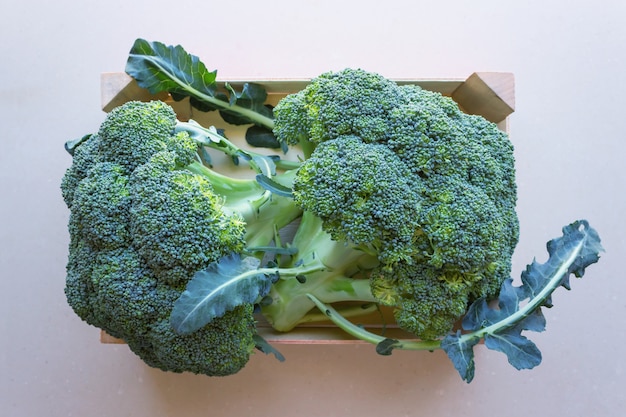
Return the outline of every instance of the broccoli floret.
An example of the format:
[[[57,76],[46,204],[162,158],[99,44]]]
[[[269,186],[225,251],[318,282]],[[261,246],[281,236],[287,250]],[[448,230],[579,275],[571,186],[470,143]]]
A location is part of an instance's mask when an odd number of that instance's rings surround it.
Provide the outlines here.
[[[61,182],[61,192],[66,204],[70,209],[73,203],[74,192],[81,180],[85,178],[93,165],[102,161],[102,157],[99,151],[100,143],[100,139],[98,135],[89,135],[82,141],[79,146],[72,150],[72,165],[66,171]]]
[[[89,269],[88,284],[91,291],[91,308],[93,317],[97,319],[97,323],[91,323],[105,330],[112,336],[127,340],[143,337],[147,334],[152,323],[158,316],[165,303],[160,303],[160,298],[157,291],[158,281],[152,272],[145,265],[138,253],[131,248],[121,248],[112,250],[104,250],[96,252],[93,266]],[[173,291],[166,287],[162,286],[167,291]]]
[[[133,197],[133,203],[129,210],[130,216],[129,222],[133,245],[145,261],[160,278],[172,283],[186,282],[194,273],[227,253],[242,251],[245,245],[244,238],[245,226],[242,218],[236,214],[228,215],[223,211],[221,197],[214,192],[210,182],[203,177],[186,170],[175,170],[174,153],[165,151],[157,153],[149,162],[137,168],[130,177],[129,190]]]
[[[414,334],[424,340],[432,340],[449,333],[455,323],[466,311],[470,300],[471,282],[464,278],[455,278],[453,272],[444,272],[440,269],[427,264],[408,264],[403,262],[395,265],[391,274],[387,270],[379,269],[373,271],[371,275],[371,287],[373,295],[384,305],[393,307],[396,322],[401,328]]]
[[[510,261],[517,238],[517,222],[513,212],[505,210],[489,197],[483,188],[469,184],[452,176],[434,176],[430,178],[419,219],[422,229],[430,244],[430,250],[421,257],[418,253],[417,259],[437,268],[457,273],[461,276],[467,276],[473,287],[472,292],[476,297],[493,297],[501,285],[502,277],[507,277],[510,272]],[[479,275],[483,278],[476,281],[473,277]]]
[[[109,113],[101,125],[97,135],[101,138],[99,153],[104,161],[116,162],[123,165],[130,174],[137,166],[147,162],[155,153],[166,150],[177,122],[176,114],[170,106],[160,101],[152,101],[148,103],[132,101],[115,108]]]
[[[166,314],[152,326],[148,340],[151,344],[152,359],[162,369],[174,372],[181,372],[190,371],[194,373],[212,376],[226,376],[236,373],[246,365],[256,345],[254,338],[255,330],[255,320],[253,316],[253,306],[245,303],[226,313],[201,329],[188,335],[179,335],[174,332],[170,324],[169,314]]]
[[[70,226],[78,229],[74,232],[78,234],[96,249],[110,249],[127,246],[130,239],[129,222],[129,211],[131,203],[130,190],[128,186],[129,178],[122,166],[111,162],[100,162],[93,164],[86,177],[81,180],[75,188],[70,221]]]
[[[398,104],[400,93],[396,84],[378,74],[358,69],[347,69],[337,72],[329,72],[316,77],[303,90],[280,101],[274,109],[275,121],[274,132],[278,140],[290,144],[301,143],[305,140],[318,143],[344,135],[356,135],[366,142],[375,142],[385,137],[388,130],[388,113]]]
[[[336,240],[347,242],[371,253],[377,254],[383,263],[393,263],[411,256],[415,231],[419,226],[420,194],[421,178],[413,178],[407,168],[395,154],[383,145],[363,142],[358,136],[343,136],[321,143],[299,169],[293,184],[294,200],[305,210],[312,212],[324,221],[324,229]]]
[[[89,324],[98,327],[100,323],[99,318],[93,314],[93,285],[91,280],[92,272],[98,252],[94,250],[91,246],[70,228],[70,239],[68,260],[66,266],[66,280],[64,290],[68,304],[76,314],[76,315]]]

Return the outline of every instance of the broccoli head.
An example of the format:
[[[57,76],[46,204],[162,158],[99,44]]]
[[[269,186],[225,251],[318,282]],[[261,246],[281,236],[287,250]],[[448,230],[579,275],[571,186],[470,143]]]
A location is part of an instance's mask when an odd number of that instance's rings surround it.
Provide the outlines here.
[[[450,330],[470,302],[479,297],[495,297],[502,281],[510,275],[511,257],[518,240],[518,219],[515,211],[516,193],[513,148],[506,134],[482,117],[463,113],[452,99],[416,86],[400,86],[377,75],[358,70],[346,70],[333,74],[325,74],[313,80],[309,86],[275,108],[277,136],[288,144],[292,135],[315,145],[297,172],[293,187],[294,199],[303,209],[312,211],[324,221],[324,227],[334,238],[348,242],[378,256],[381,265],[377,272],[376,288],[388,288],[380,283],[381,277],[387,277],[393,286],[399,284],[396,275],[399,269],[404,277],[413,277],[422,292],[424,270],[438,279],[433,291],[448,295],[457,294],[453,307],[442,310],[431,308],[429,313],[421,307],[409,308],[410,303],[404,302],[397,306],[399,312],[422,311],[420,322],[436,322],[439,333],[404,323],[421,337],[441,336]],[[410,294],[403,284],[397,294]]]
[[[70,211],[69,225],[70,241],[65,292],[69,304],[83,320],[125,341],[146,363],[164,370],[179,372],[186,371],[211,375],[224,375],[238,371],[247,361],[255,345],[256,335],[252,304],[237,306],[191,335],[179,335],[170,327],[169,318],[173,306],[194,274],[227,254],[243,252],[246,245],[246,227],[258,217],[263,224],[253,226],[269,240],[255,239],[255,244],[267,245],[274,236],[273,214],[288,213],[279,223],[287,222],[301,211],[295,204],[275,204],[286,199],[271,199],[271,194],[252,180],[237,180],[215,174],[199,162],[199,146],[215,142],[215,138],[199,138],[196,126],[185,131],[185,124],[177,121],[171,108],[162,102],[128,102],[107,115],[97,134],[84,137],[72,150],[73,162],[62,180],[61,189]],[[245,214],[245,218],[238,212],[240,207]]]
[[[115,108],[109,113],[101,125],[97,135],[102,139],[99,152],[104,161],[115,161],[123,165],[130,174],[137,166],[147,162],[156,153],[168,149],[168,144],[173,142],[172,137],[177,121],[176,114],[170,106],[160,101],[152,101],[148,103],[132,101]]]
[[[174,332],[170,324],[169,314],[166,314],[152,326],[148,339],[151,347],[152,360],[156,360],[159,368],[175,372],[183,372],[191,370],[196,373],[212,376],[226,376],[236,373],[246,365],[256,345],[253,335],[256,334],[253,313],[253,306],[249,304],[243,304],[227,312],[201,329],[188,335],[180,335]]]

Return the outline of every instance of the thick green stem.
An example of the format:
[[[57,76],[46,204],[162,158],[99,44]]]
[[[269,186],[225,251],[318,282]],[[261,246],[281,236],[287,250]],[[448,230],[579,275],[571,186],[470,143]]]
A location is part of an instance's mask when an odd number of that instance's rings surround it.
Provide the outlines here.
[[[200,91],[193,88],[187,84],[178,83],[180,88],[188,92],[191,96],[206,102],[220,109],[237,114],[246,118],[254,124],[273,130],[274,126],[274,121],[271,117],[264,116],[251,109],[240,106],[236,104],[231,104],[227,101],[222,100],[210,95],[205,94]]]
[[[251,274],[257,273],[255,274],[279,275],[281,279],[292,278],[296,279],[296,276],[305,275],[321,271],[325,269],[325,266],[320,262],[312,262],[311,264],[299,266],[299,267],[287,269],[283,268],[274,268],[270,267],[260,268],[251,271]]]
[[[257,200],[248,205],[247,211],[240,206],[237,211],[243,218],[246,223],[246,233],[245,237],[248,247],[254,247],[267,246],[274,238],[276,231],[282,229],[300,216],[302,211],[290,198],[273,195],[267,190],[261,199]]]
[[[326,265],[324,270],[294,279],[282,279],[274,284],[269,293],[272,303],[263,307],[261,312],[277,331],[288,331],[303,321],[308,321],[309,312],[316,306],[306,294],[312,294],[327,303],[351,302],[372,303],[378,302],[371,293],[369,279],[354,276],[372,267],[370,256],[352,248],[344,243],[332,240],[329,234],[323,231],[321,220],[309,212],[304,212],[300,224],[292,242],[292,247],[296,248],[298,252],[290,261],[280,266],[288,270],[301,264],[317,261]]]
[[[272,298],[272,303],[261,308],[263,314],[275,330],[282,331],[289,331],[299,324],[312,321],[310,311],[316,307],[309,297],[311,293],[328,303],[353,302],[360,302],[364,304],[374,304],[378,302],[370,292],[368,279],[353,279],[328,271],[319,271],[305,276],[306,281],[302,282],[296,279],[287,279],[281,274],[281,280],[273,285],[268,296]],[[367,309],[360,308],[360,314],[366,314],[372,312]],[[314,318],[319,320],[319,314]]]
[[[388,338],[375,334],[364,329],[363,327],[356,325],[348,320],[333,307],[322,302],[314,296],[309,293],[308,297],[320,310],[331,321],[340,328],[355,338],[377,345],[381,343],[389,340]],[[414,350],[426,350],[430,351],[441,348],[441,342],[437,340],[434,341],[404,340],[394,341],[393,346],[395,349]]]
[[[273,158],[270,163],[270,158],[256,153],[247,151],[242,149],[223,136],[213,127],[207,128],[192,120],[185,122],[177,121],[174,132],[187,132],[191,138],[200,144],[223,153],[233,158],[243,158],[253,170],[259,174],[266,174],[274,170],[270,166],[275,166],[276,162]]]
[[[224,197],[226,206],[234,206],[243,201],[255,200],[265,193],[264,188],[254,179],[245,179],[233,178],[220,173],[210,168],[199,162],[194,162],[186,167],[189,171],[202,176],[210,181],[216,193]]]
[[[346,307],[341,308],[338,312],[343,318],[359,317],[379,311],[379,307],[378,304],[368,303],[359,305]],[[328,317],[322,313],[317,313],[309,312],[298,321],[298,325],[307,323],[328,321]]]

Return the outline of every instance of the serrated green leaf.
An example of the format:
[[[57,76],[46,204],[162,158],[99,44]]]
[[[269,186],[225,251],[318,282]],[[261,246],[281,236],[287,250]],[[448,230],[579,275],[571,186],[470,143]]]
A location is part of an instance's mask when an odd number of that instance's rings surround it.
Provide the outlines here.
[[[240,305],[247,303],[253,303],[268,293],[272,280],[271,276],[257,272],[259,260],[253,257],[243,257],[235,254],[224,257],[219,261],[212,263],[209,267],[196,273],[187,285],[186,289],[175,303],[170,318],[172,326],[178,334],[189,334],[203,327],[214,319]]]
[[[521,288],[513,286],[513,279],[507,279],[502,283],[498,299],[498,310],[494,310],[490,309],[491,314],[488,314],[488,320],[494,322],[501,319],[501,317],[509,316],[515,313],[519,308],[519,304],[528,297],[525,296],[525,291]]]
[[[267,92],[262,85],[253,83],[244,83],[240,92],[238,91],[230,84],[226,82],[225,87],[229,93],[227,99],[231,106],[238,106],[249,109],[266,117],[273,118],[273,112],[271,107],[266,106]],[[236,112],[230,111],[227,109],[221,109],[220,114],[225,122],[235,125],[243,125],[251,123],[250,119],[242,116]]]
[[[237,91],[229,84],[225,90],[218,90],[218,85],[216,81],[217,71],[209,71],[204,64],[197,56],[187,53],[180,45],[174,46],[169,46],[159,42],[149,42],[143,39],[137,39],[130,51],[126,66],[126,73],[135,79],[140,87],[145,88],[153,94],[164,92],[170,93],[174,100],[180,100],[186,97],[190,97],[190,104],[202,111],[219,110],[226,122],[233,124],[255,124],[269,128],[273,127],[273,117],[272,110],[265,105],[267,94],[263,86],[256,84],[248,83],[244,84],[241,91]]]
[[[473,350],[474,346],[480,341],[480,338],[462,338],[460,331],[455,334],[451,334],[442,339],[440,347],[444,350],[462,379],[468,383],[473,380],[475,373],[474,351]]]
[[[284,355],[279,351],[265,339],[261,336],[259,334],[255,334],[253,337],[255,344],[256,349],[267,355],[272,354],[275,358],[281,362],[285,361]]]
[[[520,331],[525,330],[537,332],[543,332],[546,327],[546,320],[541,308],[537,308],[530,314],[523,319],[516,327],[518,327]]]
[[[293,193],[291,188],[285,186],[271,179],[269,176],[260,174],[256,176],[257,182],[264,188],[274,194],[285,197],[289,197],[289,198],[293,197]]]
[[[518,370],[525,369],[530,369],[540,364],[542,359],[541,353],[535,344],[525,337],[521,335],[521,331],[503,332],[496,332],[485,335],[485,346],[490,349],[504,353],[507,357],[509,363]]]
[[[471,304],[462,320],[462,323],[461,323],[463,330],[470,331],[476,331],[486,326],[487,320],[486,316],[490,310],[487,305],[487,301],[484,297],[477,300]]]

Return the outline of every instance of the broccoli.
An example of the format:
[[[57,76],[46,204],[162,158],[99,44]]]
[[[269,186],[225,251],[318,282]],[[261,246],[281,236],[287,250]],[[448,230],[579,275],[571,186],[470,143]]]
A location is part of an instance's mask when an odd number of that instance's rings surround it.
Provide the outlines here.
[[[452,99],[413,85],[400,85],[376,73],[353,69],[324,73],[300,90],[281,99],[272,110],[263,104],[267,94],[260,85],[245,84],[240,92],[228,83],[222,91],[201,62],[181,49],[138,40],[127,66],[127,72],[152,93],[168,91],[177,99],[189,96],[191,105],[203,111],[219,110],[225,122],[254,125],[254,134],[273,134],[279,146],[268,142],[268,147],[301,152],[297,161],[242,149],[216,128],[177,120],[173,110],[163,102],[129,102],[110,112],[96,133],[65,144],[74,161],[61,182],[62,195],[70,211],[70,241],[65,292],[70,305],[81,319],[122,339],[150,366],[175,372],[229,375],[244,367],[254,349],[280,356],[257,332],[256,321],[263,318],[277,331],[286,332],[303,323],[330,320],[357,338],[377,344],[377,352],[387,354],[396,349],[444,349],[465,380],[472,380],[472,346],[482,339],[506,353],[517,368],[536,365],[536,353],[517,333],[541,328],[536,309],[549,303],[549,294],[559,285],[566,286],[569,273],[581,276],[585,266],[596,261],[601,248],[596,233],[583,221],[564,228],[564,237],[549,243],[550,259],[546,267],[532,265],[522,277],[524,285],[517,290],[510,287],[511,258],[519,237],[513,148],[506,134],[482,117],[463,113]],[[400,341],[373,334],[346,319],[376,312],[382,307],[391,308],[397,325],[421,341]],[[220,152],[249,174],[231,177],[211,166],[208,152]],[[529,361],[521,363],[494,339],[501,336],[528,353]],[[499,297],[500,311],[487,311],[487,303]],[[529,307],[519,308],[520,299],[533,298]],[[474,333],[461,334],[456,327],[461,320],[463,329]],[[161,56],[158,68],[153,66],[152,56]],[[194,77],[176,79],[192,70]]]
[[[275,108],[275,131],[277,138],[291,146],[300,145],[310,151],[295,171],[290,191],[294,202],[305,213],[291,245],[297,252],[289,257],[282,256],[275,269],[277,276],[294,276],[293,268],[315,258],[326,266],[301,280],[279,279],[270,289],[271,302],[260,309],[276,330],[286,331],[303,322],[314,320],[309,310],[315,307],[306,294],[312,295],[324,303],[347,302],[368,303],[375,302],[392,307],[399,326],[423,339],[434,339],[450,333],[471,302],[482,297],[494,298],[510,271],[510,259],[518,238],[518,222],[515,210],[516,196],[513,151],[507,136],[482,118],[462,113],[450,99],[414,86],[400,86],[378,75],[359,70],[346,69],[338,73],[327,73],[315,79],[304,89],[281,100]],[[340,283],[348,285],[349,297],[337,290]]]
[[[221,197],[214,192],[210,182],[205,178],[186,170],[176,169],[173,152],[158,152],[145,164],[138,166],[130,176],[129,187],[134,202],[129,209],[129,226],[133,245],[151,269],[159,278],[174,284],[188,280],[190,275],[226,253],[243,251],[244,246],[244,232],[243,219],[236,214],[228,215],[222,210]]]
[[[472,301],[481,297],[495,297],[504,279],[509,276],[513,251],[518,239],[518,219],[515,211],[516,195],[513,149],[507,136],[483,118],[462,113],[451,99],[415,86],[399,86],[381,77],[359,70],[346,69],[337,73],[325,74],[315,79],[284,106],[280,104],[275,108],[276,120],[275,131],[280,140],[295,143],[288,135],[298,131],[297,141],[313,143],[313,149],[296,174],[293,186],[294,199],[298,205],[320,217],[324,228],[334,238],[376,255],[381,264],[372,271],[372,288],[381,303],[395,307],[398,325],[422,338],[430,339],[447,335]],[[426,304],[445,306],[441,308],[425,308]]]
[[[268,245],[278,230],[302,212],[287,198],[273,195],[254,180],[235,180],[215,173],[200,161],[199,147],[227,148],[230,156],[251,160],[251,166],[260,171],[262,158],[239,152],[225,138],[190,123],[179,122],[170,106],[158,101],[144,103],[131,101],[109,112],[96,134],[86,136],[71,149],[74,158],[61,183],[62,193],[69,208],[70,255],[67,266],[66,295],[70,306],[84,320],[127,342],[146,362],[165,370],[222,375],[235,372],[243,366],[255,345],[253,304],[236,308],[209,324],[200,333],[188,336],[178,335],[166,325],[173,305],[195,273],[225,255],[249,248],[255,255],[254,247]],[[255,235],[248,235],[244,225],[255,223]],[[154,341],[165,337],[169,342],[164,346]],[[195,340],[196,346],[187,350],[182,347]]]

